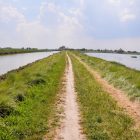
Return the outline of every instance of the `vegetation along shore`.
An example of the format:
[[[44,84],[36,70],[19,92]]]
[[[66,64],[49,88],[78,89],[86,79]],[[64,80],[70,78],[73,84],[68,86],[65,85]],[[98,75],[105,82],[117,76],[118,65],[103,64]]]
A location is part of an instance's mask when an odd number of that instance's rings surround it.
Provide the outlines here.
[[[13,54],[26,53],[39,52],[44,52],[53,51],[57,51],[54,49],[43,49],[31,48],[27,47],[29,48],[12,48],[9,47],[5,48],[0,48],[0,55],[4,55]]]

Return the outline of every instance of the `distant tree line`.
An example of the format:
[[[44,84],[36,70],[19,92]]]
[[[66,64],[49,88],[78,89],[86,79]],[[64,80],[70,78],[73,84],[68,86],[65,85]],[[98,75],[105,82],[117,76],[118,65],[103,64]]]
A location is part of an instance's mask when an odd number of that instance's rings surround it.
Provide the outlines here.
[[[11,54],[22,53],[26,53],[37,52],[41,52],[52,51],[54,50],[44,49],[30,48],[31,47],[23,48],[25,47],[19,48],[15,48],[7,47],[5,48],[0,48],[0,55]]]
[[[86,52],[91,53],[89,52],[94,53],[112,53],[127,54],[140,54],[140,52],[134,51],[126,51],[122,49],[121,48],[117,50],[113,50],[103,49],[104,50],[100,49],[95,50],[93,49],[88,49],[84,48],[76,49],[67,47],[63,45],[64,46],[62,46],[57,49],[46,49],[30,48],[31,47],[23,48],[25,47],[19,48],[13,48],[9,47],[3,48],[0,47],[0,55],[10,54],[23,53],[39,52],[43,52],[56,51],[70,50],[74,50],[86,53]]]
[[[93,49],[88,49],[84,48],[78,49],[69,48],[64,46],[61,46],[58,50],[62,51],[63,50],[74,50],[83,52],[87,52],[91,53],[89,52],[93,53],[91,52],[100,53],[113,53],[126,54],[140,54],[140,52],[134,51],[126,51],[120,48],[121,49],[116,50],[102,49],[104,50],[100,49],[95,50]]]

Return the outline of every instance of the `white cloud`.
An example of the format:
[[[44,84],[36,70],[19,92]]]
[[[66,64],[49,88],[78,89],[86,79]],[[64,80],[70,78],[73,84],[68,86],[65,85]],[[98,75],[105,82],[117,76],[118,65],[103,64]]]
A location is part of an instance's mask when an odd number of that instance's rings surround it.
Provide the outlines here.
[[[18,11],[15,7],[9,6],[0,6],[0,20],[4,22],[9,22],[11,20],[15,20],[17,22],[24,22],[25,20],[25,19],[24,15],[19,12]]]
[[[120,5],[121,4],[121,0],[108,0],[109,3],[116,5]]]
[[[40,7],[39,18],[38,17],[35,21],[31,22],[28,21],[19,23],[17,27],[17,31],[23,38],[24,42],[27,42],[32,47],[38,47],[42,48],[46,47],[57,47],[57,45],[68,44],[66,45],[75,44],[72,42],[76,42],[74,41],[80,34],[82,29],[83,29],[82,25],[79,20],[79,18],[81,15],[81,13],[78,13],[77,9],[75,7],[74,11],[75,9],[74,13],[68,14],[71,12],[68,10],[69,9],[65,10],[51,2],[50,3],[46,2],[48,3],[42,3]],[[45,18],[47,13],[53,13],[53,17],[54,15],[56,18],[57,25],[53,26],[49,26],[49,28],[46,26],[42,24],[42,19]],[[52,18],[48,19],[51,20],[51,19]]]
[[[47,31],[47,28],[40,24],[42,23],[39,22],[26,22],[18,24],[17,29],[17,31],[20,35],[21,33],[22,39],[23,40],[25,41],[23,42],[27,42],[25,43],[32,47],[37,47],[41,48],[45,47],[46,44],[51,42],[47,42],[50,38],[49,36],[53,37],[51,35],[51,31],[50,33],[48,29]]]
[[[79,0],[80,4],[80,8],[83,9],[85,5],[85,0]]]
[[[82,14],[79,8],[74,8],[65,10],[60,7],[59,5],[55,5],[55,4],[51,2],[49,3],[42,3],[40,10],[40,16],[39,16],[40,18],[45,16],[47,11],[48,12],[53,13],[56,18],[57,26],[56,32],[57,30],[56,35],[58,31],[59,35],[60,36],[64,36],[64,34],[76,34],[76,31],[82,29],[82,25],[79,20],[79,18]],[[80,5],[83,4],[83,0],[81,0],[80,3]],[[61,32],[63,33],[60,33]]]
[[[136,1],[134,0],[129,0],[128,2],[130,6],[134,5]]]
[[[112,9],[116,12],[116,16],[118,16],[120,21],[123,22],[127,22],[132,21],[136,19],[136,15],[135,11],[133,7],[136,1],[134,0],[124,0],[126,1],[122,0],[108,0],[108,1],[111,5],[112,6],[113,4],[114,8],[113,6],[114,9]]]
[[[57,6],[53,3],[49,3],[45,6],[47,6],[48,11],[52,12],[56,12],[58,10],[58,6]]]
[[[15,29],[16,34],[20,37],[18,40],[22,42],[24,47],[24,45],[28,45],[31,47],[48,48],[46,47],[57,47],[57,45],[67,44],[68,45],[76,43],[80,35],[83,29],[83,27],[81,23],[80,24],[80,19],[82,16],[82,12],[84,5],[85,0],[77,0],[79,1],[79,5],[75,7],[76,6],[67,9],[63,9],[60,5],[56,5],[55,3],[51,2],[43,2],[40,7],[40,11],[37,18],[33,21],[28,21],[22,13],[18,11],[18,9],[10,5],[6,6],[4,4],[0,6],[0,20],[8,23],[9,24],[12,22],[16,22],[16,31]],[[43,17],[45,20],[47,14],[51,14],[52,12],[54,17],[56,17],[56,21],[57,25],[53,26],[50,25],[49,28],[45,25],[43,25],[42,21]],[[51,20],[51,18],[48,19]],[[16,44],[13,45],[16,46]]]
[[[129,9],[125,8],[121,14],[120,15],[120,19],[122,22],[126,22],[131,21],[136,19],[136,15],[135,14],[130,12]]]
[[[68,47],[79,48],[89,48],[98,49],[98,48],[102,49],[106,48],[110,49],[129,48],[129,50],[133,50],[134,49],[139,48],[140,40],[139,38],[135,39],[128,38],[126,39],[122,39],[112,40],[114,39],[106,40],[98,40],[93,37],[90,35],[85,35],[85,29],[83,24],[82,19],[85,18],[84,13],[86,2],[85,0],[73,0],[77,2],[75,3],[77,4],[71,6],[67,9],[58,4],[56,5],[55,3],[51,2],[43,2],[40,7],[40,11],[35,19],[29,22],[23,14],[19,12],[17,8],[10,6],[0,6],[0,20],[3,21],[12,23],[8,21],[16,21],[16,26],[17,26],[15,31],[18,37],[19,37],[20,44],[21,45],[17,47],[25,46],[43,48],[55,48],[60,46],[61,45],[67,45]],[[111,6],[111,10],[115,10],[116,17],[122,22],[127,22],[135,19],[136,17],[135,13],[133,13],[134,11],[130,7],[134,4],[135,0],[126,0],[130,6],[124,4],[123,0],[106,0],[104,1],[109,1],[109,6]],[[6,33],[1,32],[0,37],[2,36],[4,41],[2,42],[6,42],[7,38]],[[10,46],[14,46],[19,43],[17,43],[17,38],[16,36],[14,43]],[[9,36],[8,40],[12,34],[11,32]],[[41,22],[45,19],[47,21],[43,22]],[[25,10],[27,9],[23,9],[21,10]],[[49,21],[49,25],[48,27],[48,23]],[[14,40],[13,37],[12,40]],[[135,46],[135,48],[132,47]]]
[[[128,5],[131,6],[137,1],[133,0],[108,0],[108,2],[114,5],[119,6],[121,5],[126,6]]]
[[[60,8],[53,3],[51,2],[42,2],[40,7],[40,11],[38,16],[40,20],[41,19],[45,17],[47,12],[57,13],[57,12],[59,9]]]

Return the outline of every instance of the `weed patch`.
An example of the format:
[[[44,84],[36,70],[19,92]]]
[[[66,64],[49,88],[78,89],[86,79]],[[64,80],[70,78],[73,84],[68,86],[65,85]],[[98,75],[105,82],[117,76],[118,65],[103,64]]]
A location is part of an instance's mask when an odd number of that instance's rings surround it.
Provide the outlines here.
[[[13,108],[12,107],[5,104],[0,104],[0,117],[4,118],[4,117],[8,116],[13,112]]]
[[[43,84],[43,85],[47,82],[43,79],[41,78],[37,78],[33,80],[27,83],[27,84],[31,86],[35,86]]]

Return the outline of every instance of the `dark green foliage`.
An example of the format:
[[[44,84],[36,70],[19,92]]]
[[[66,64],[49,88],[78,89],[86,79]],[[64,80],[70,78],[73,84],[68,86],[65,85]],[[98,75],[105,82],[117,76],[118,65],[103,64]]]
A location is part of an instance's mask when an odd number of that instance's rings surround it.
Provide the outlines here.
[[[28,85],[33,86],[35,86],[43,84],[43,85],[47,82],[43,79],[41,78],[37,78],[33,80],[29,82],[28,81]]]
[[[15,99],[17,102],[21,102],[25,100],[25,95],[21,94],[17,94]]]
[[[4,118],[4,117],[8,116],[12,113],[13,109],[12,107],[5,104],[0,104],[0,117]]]

